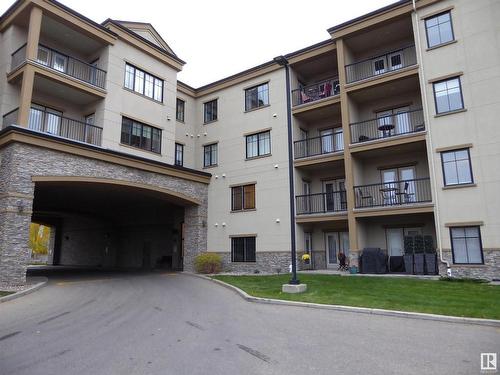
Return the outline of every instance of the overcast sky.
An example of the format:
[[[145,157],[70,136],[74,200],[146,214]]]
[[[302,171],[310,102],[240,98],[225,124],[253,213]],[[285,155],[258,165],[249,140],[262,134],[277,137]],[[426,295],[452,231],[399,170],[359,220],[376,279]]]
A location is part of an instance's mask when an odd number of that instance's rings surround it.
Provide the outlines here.
[[[171,1],[149,0],[59,0],[64,4],[99,23],[108,18],[151,23],[179,57],[187,62],[178,78],[191,86],[198,87],[270,60],[276,56],[294,51],[329,38],[326,29],[394,2],[394,0],[353,0],[349,1],[329,0],[259,0],[245,1],[225,0],[199,1],[189,0]],[[15,0],[0,0],[0,13],[4,12]]]

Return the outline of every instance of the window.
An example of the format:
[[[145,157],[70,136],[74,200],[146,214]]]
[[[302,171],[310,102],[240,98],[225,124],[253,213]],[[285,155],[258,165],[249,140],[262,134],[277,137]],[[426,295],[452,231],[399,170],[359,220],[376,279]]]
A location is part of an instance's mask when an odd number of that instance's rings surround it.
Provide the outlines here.
[[[125,82],[124,84],[125,88],[132,90],[140,94],[150,98],[159,102],[163,102],[163,89],[164,81],[133,66],[127,63],[125,67]]]
[[[465,184],[473,183],[472,168],[471,166],[469,149],[462,149],[458,150],[448,151],[441,153],[444,181],[445,186]]]
[[[182,166],[183,166],[183,159],[184,149],[184,145],[177,143],[175,145],[175,165]]]
[[[245,110],[247,111],[256,108],[269,105],[269,91],[268,84],[266,83],[261,85],[250,88],[245,90]]]
[[[267,131],[255,134],[246,136],[246,159],[259,156],[268,155],[271,153],[271,144],[270,131]]]
[[[451,243],[452,247],[453,263],[458,264],[483,264],[483,256],[480,232],[479,226],[470,226],[468,227],[456,227],[450,228]]]
[[[177,98],[176,107],[176,117],[177,121],[184,122],[185,120],[185,102],[181,99]]]
[[[237,186],[231,188],[231,211],[240,211],[252,209],[255,209],[255,184],[248,184],[250,185]]]
[[[434,95],[435,99],[436,111],[437,114],[444,113],[457,110],[464,108],[462,95],[461,88],[460,78],[456,77],[450,79],[438,82],[433,83]]]
[[[217,120],[217,99],[204,103],[204,123],[206,123]]]
[[[235,237],[231,238],[231,262],[256,262],[256,237]]]
[[[310,255],[312,255],[312,233],[310,232],[304,232],[304,252]]]
[[[204,167],[215,166],[217,165],[217,144],[212,144],[204,146]]]
[[[429,48],[437,46],[454,40],[454,36],[450,11],[425,19],[425,23],[427,39],[427,44]]]
[[[157,153],[161,153],[161,130],[125,117],[122,118],[121,143],[127,145],[128,145]]]

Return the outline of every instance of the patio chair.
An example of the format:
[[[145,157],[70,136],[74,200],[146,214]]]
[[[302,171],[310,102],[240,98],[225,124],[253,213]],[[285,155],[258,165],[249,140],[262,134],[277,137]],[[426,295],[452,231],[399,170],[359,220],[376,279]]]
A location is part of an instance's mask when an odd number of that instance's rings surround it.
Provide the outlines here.
[[[410,193],[408,192],[409,186],[409,182],[405,182],[404,184],[404,188],[402,192],[397,192],[395,193],[400,203],[409,203],[413,201],[413,198],[411,198],[415,195],[414,193]]]
[[[366,195],[364,194],[362,189],[361,188],[357,188],[356,191],[356,193],[358,201],[358,205],[361,207],[369,207],[373,205],[373,197],[370,195]]]

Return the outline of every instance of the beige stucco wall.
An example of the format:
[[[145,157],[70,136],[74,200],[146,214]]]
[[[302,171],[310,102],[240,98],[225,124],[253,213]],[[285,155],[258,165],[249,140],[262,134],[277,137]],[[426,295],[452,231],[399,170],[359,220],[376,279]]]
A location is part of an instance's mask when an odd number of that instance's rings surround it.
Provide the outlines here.
[[[101,120],[104,125],[103,136],[103,147],[173,164],[174,156],[175,129],[176,125],[175,116],[175,107],[177,94],[176,77],[176,71],[172,68],[143,52],[118,39],[115,44],[107,48],[107,56],[103,56],[103,60],[106,60],[106,68],[107,72],[106,85],[108,93],[103,104],[103,112]],[[162,129],[162,150],[161,155],[142,150],[121,145],[120,140],[122,116],[127,116],[142,122]],[[164,88],[163,103],[160,103],[124,88],[125,66],[126,62],[144,70],[164,80]]]
[[[208,251],[230,252],[230,235],[257,234],[257,252],[290,251],[290,232],[288,183],[286,105],[284,69],[276,71],[215,92],[197,99],[195,106],[195,117],[198,127],[195,137],[197,151],[195,164],[197,168],[203,169],[203,145],[218,142],[218,166],[204,169],[213,175],[209,190],[208,227]],[[256,183],[256,211],[231,213],[231,185]],[[265,129],[271,129],[271,156],[246,161],[246,149],[245,134],[258,132]],[[270,106],[245,113],[244,89],[268,81]],[[203,126],[203,102],[218,98],[218,120]],[[278,218],[281,223],[275,223]]]
[[[421,35],[420,46],[422,53],[421,70],[429,114],[429,153],[434,168],[441,240],[443,249],[450,249],[450,238],[445,223],[484,221],[481,231],[483,248],[491,248],[500,249],[500,219],[498,215],[500,208],[500,199],[498,193],[500,189],[500,157],[498,115],[500,111],[500,46],[499,42],[500,26],[498,19],[500,12],[500,3],[495,1],[479,0],[474,1],[462,0],[449,1],[445,0],[418,12],[419,17],[444,9],[454,6],[451,12],[453,27],[456,43],[451,44],[427,51],[424,22],[420,17],[417,24]],[[440,154],[435,150],[444,147],[452,147],[472,143],[470,151],[473,174],[477,186],[451,190],[443,190],[443,180]],[[432,87],[428,80],[454,73],[462,73],[461,81],[465,112],[436,117]]]

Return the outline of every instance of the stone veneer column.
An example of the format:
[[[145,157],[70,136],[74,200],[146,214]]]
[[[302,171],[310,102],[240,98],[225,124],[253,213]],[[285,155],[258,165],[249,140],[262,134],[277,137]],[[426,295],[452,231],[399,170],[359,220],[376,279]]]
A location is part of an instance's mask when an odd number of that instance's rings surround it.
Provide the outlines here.
[[[29,231],[31,219],[33,197],[27,194],[8,192],[0,192],[0,284],[18,285],[22,285],[26,283],[26,271],[30,255],[29,242]]]
[[[206,203],[203,205],[185,207],[184,218],[184,250],[183,267],[184,271],[194,272],[194,259],[199,253],[207,251],[207,208]]]

